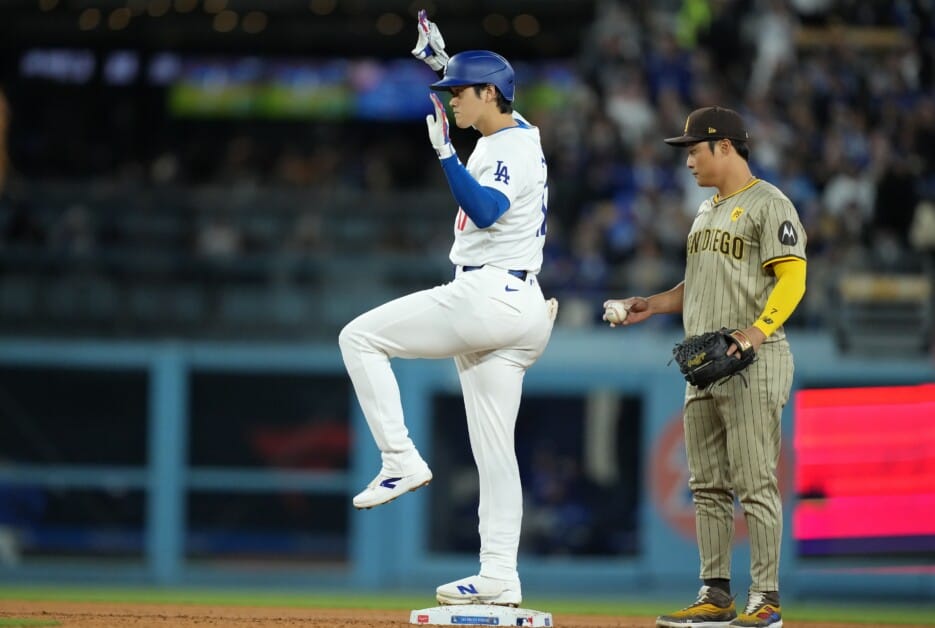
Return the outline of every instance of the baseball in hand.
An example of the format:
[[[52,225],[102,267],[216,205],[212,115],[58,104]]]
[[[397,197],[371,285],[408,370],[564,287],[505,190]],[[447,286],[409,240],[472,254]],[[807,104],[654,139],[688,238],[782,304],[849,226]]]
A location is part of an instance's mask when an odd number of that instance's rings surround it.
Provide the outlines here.
[[[613,327],[624,322],[628,315],[628,310],[621,301],[608,301],[605,305],[603,320],[607,321]]]

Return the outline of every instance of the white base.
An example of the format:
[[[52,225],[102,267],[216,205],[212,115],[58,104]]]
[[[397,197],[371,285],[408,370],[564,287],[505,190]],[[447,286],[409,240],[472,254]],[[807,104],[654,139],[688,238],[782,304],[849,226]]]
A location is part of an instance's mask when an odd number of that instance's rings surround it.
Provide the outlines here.
[[[410,617],[410,624],[451,626],[455,625],[533,627],[542,627],[549,628],[553,626],[551,613],[526,609],[492,605],[472,604],[470,605],[442,605],[419,610],[412,610]]]

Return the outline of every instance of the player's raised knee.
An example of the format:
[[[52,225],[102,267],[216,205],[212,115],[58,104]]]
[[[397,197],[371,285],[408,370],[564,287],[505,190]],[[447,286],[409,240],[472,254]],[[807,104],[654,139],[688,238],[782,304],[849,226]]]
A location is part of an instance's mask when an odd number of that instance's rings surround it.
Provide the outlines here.
[[[354,351],[360,348],[363,340],[363,336],[355,324],[355,320],[344,326],[340,332],[338,337],[338,341],[342,354],[346,354],[350,351]]]

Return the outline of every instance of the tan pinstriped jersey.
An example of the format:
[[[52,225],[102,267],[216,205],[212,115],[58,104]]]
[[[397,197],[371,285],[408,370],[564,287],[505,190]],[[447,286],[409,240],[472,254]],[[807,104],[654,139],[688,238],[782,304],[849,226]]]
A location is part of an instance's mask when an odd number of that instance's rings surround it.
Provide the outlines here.
[[[776,283],[770,264],[792,258],[805,259],[806,235],[793,204],[776,186],[764,181],[756,179],[739,191],[721,199],[716,196],[701,203],[688,237],[683,308],[683,319],[686,335],[694,335],[722,327],[745,328],[751,325],[763,311],[768,297]],[[786,337],[781,326],[767,341],[776,341]]]

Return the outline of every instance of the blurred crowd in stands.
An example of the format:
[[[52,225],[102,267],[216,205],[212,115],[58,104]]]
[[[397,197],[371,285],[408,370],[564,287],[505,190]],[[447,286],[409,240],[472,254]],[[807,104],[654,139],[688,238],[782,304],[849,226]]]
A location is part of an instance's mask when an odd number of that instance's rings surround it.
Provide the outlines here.
[[[684,240],[699,203],[713,191],[698,188],[684,164],[685,155],[660,141],[681,131],[688,111],[714,103],[738,109],[749,122],[753,173],[778,185],[795,203],[808,232],[809,291],[792,325],[821,326],[839,274],[865,269],[931,274],[935,242],[935,21],[932,3],[924,0],[881,2],[846,0],[599,0],[590,32],[581,33],[577,84],[567,91],[567,106],[524,110],[521,77],[517,108],[541,128],[550,171],[549,237],[541,282],[547,292],[565,298],[564,324],[598,324],[602,299],[664,290],[680,280],[684,266]],[[297,126],[257,121],[162,123],[154,138],[134,145],[132,103],[116,103],[96,131],[83,133],[80,146],[52,150],[61,121],[44,120],[16,145],[23,149],[21,171],[15,150],[0,222],[3,248],[64,247],[80,254],[128,242],[117,221],[104,221],[92,198],[78,198],[43,222],[23,191],[38,181],[68,178],[111,182],[136,198],[160,187],[214,186],[239,197],[254,214],[268,213],[263,189],[314,190],[321,196],[359,189],[372,199],[447,189],[420,122],[392,124],[360,121]],[[337,242],[328,230],[328,203],[295,208],[279,238],[257,238],[228,206],[207,207],[193,200],[191,206],[203,214],[184,223],[189,236],[171,240],[181,253],[233,259],[240,255],[333,252]],[[370,251],[342,251],[362,257],[373,251],[443,257],[448,251],[406,231],[421,233],[417,215],[381,234]],[[438,242],[447,242],[449,207],[441,206],[425,222],[439,225]],[[368,221],[368,207],[336,206],[349,225]],[[469,132],[454,133],[458,148],[473,146]],[[14,109],[13,126],[33,112]],[[0,143],[6,135],[0,100]],[[143,203],[132,211],[159,212]],[[6,167],[0,156],[0,184]],[[56,154],[51,162],[34,156]]]
[[[551,148],[550,173],[561,208],[557,214],[563,237],[550,239],[551,259],[542,283],[590,288],[595,295],[647,294],[676,284],[684,266],[684,238],[699,203],[713,191],[698,188],[684,165],[684,154],[663,144],[660,138],[678,134],[689,110],[716,103],[740,110],[751,132],[751,162],[755,174],[780,186],[797,206],[809,235],[809,293],[797,322],[819,324],[836,273],[865,268],[913,269],[925,258],[911,249],[913,221],[923,203],[935,199],[935,84],[935,18],[918,3],[684,1],[678,13],[639,12],[629,3],[602,3],[592,31],[584,39],[580,65],[587,85],[574,115],[563,114],[541,122]],[[919,248],[935,246],[931,233],[919,234]]]

